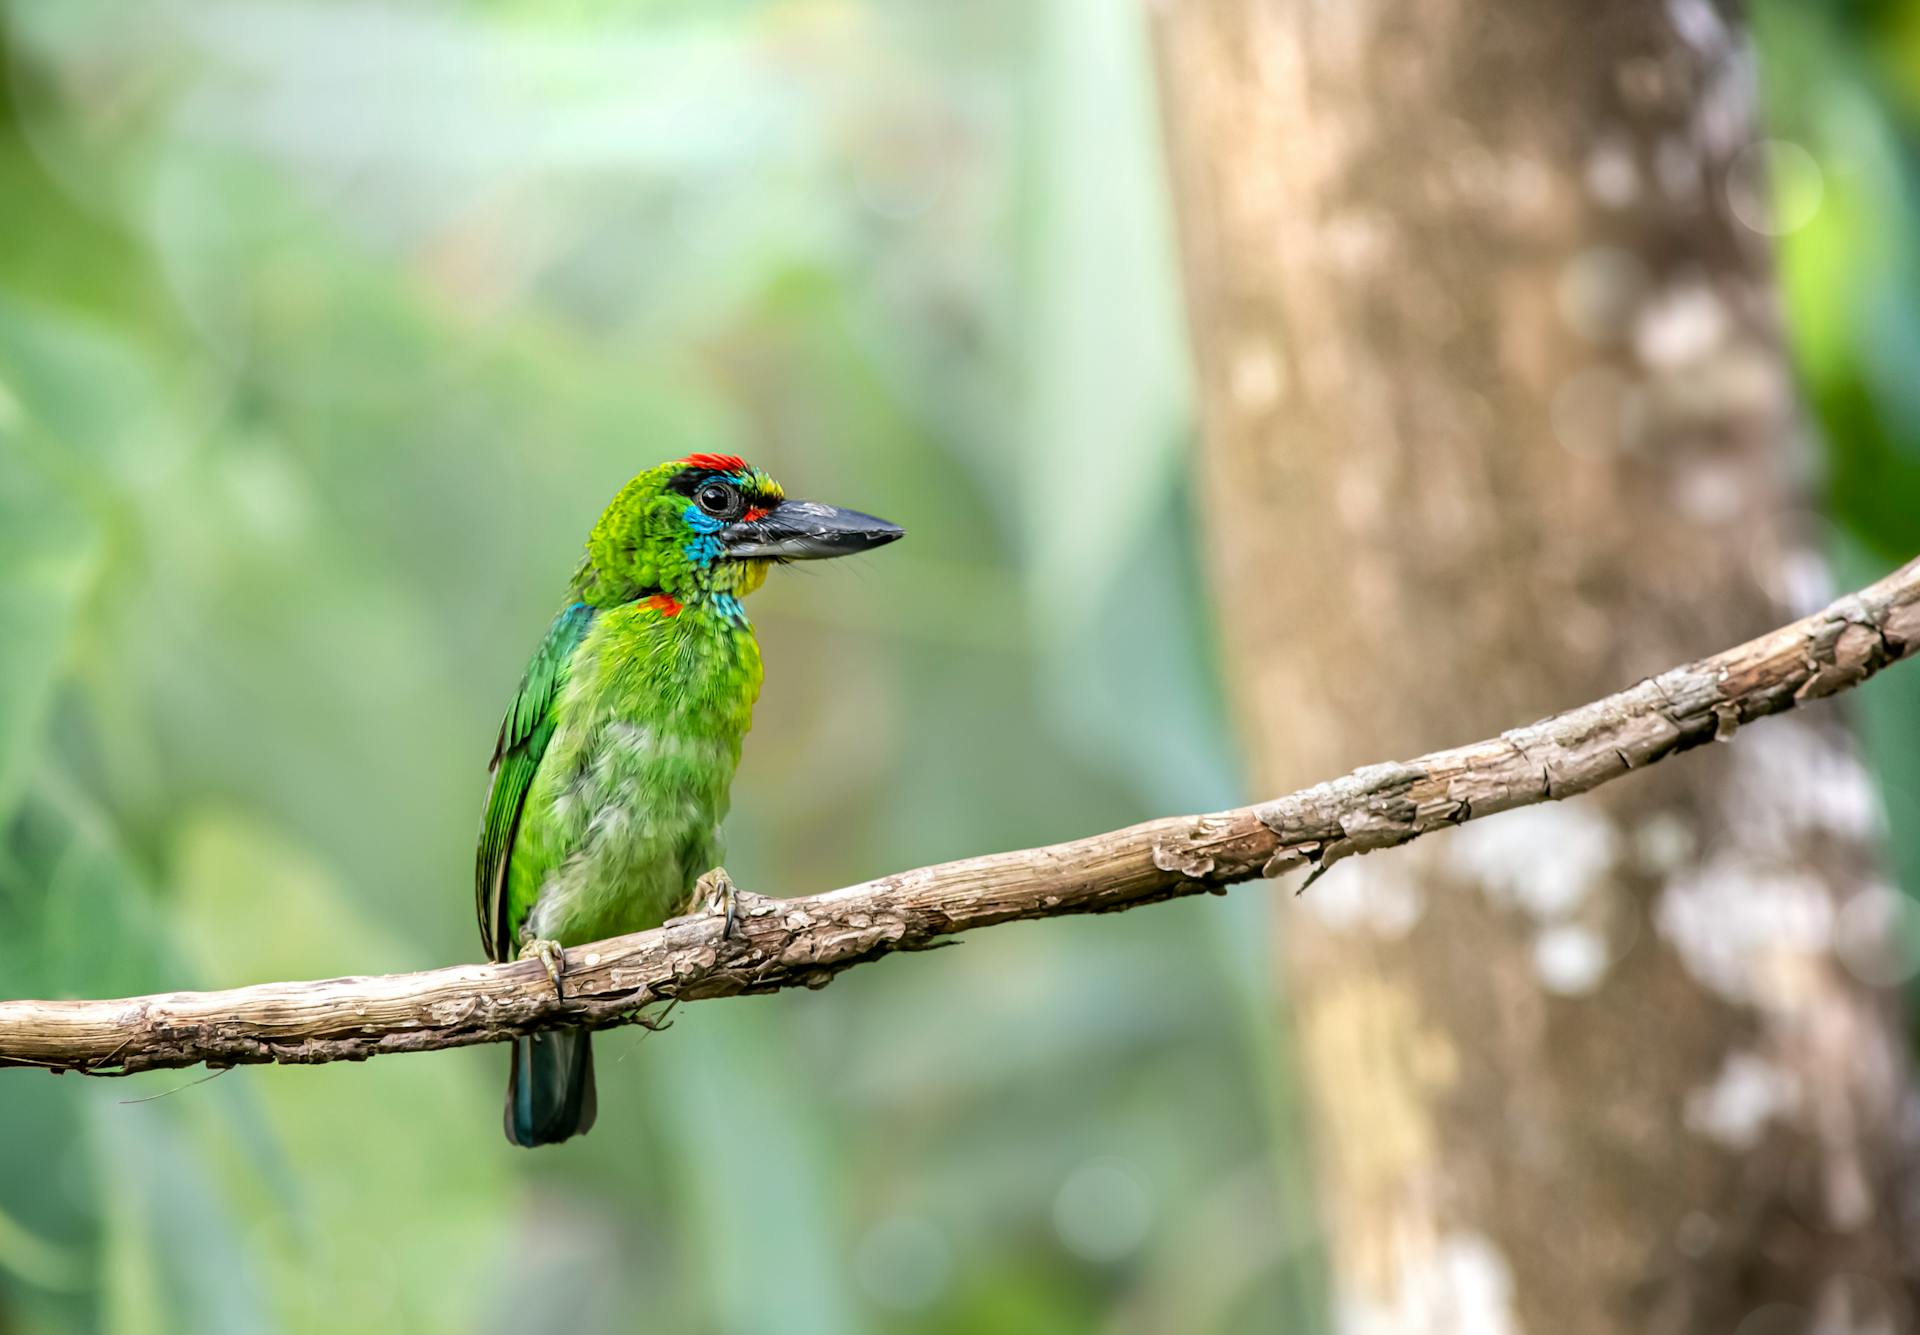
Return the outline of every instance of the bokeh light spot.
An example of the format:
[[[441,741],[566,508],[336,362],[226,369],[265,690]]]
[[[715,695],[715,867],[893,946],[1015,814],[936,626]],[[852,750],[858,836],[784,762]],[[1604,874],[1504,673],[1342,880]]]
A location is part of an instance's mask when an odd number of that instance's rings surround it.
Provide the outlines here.
[[[855,1278],[863,1292],[876,1304],[900,1311],[928,1308],[945,1291],[951,1272],[951,1251],[944,1233],[933,1222],[918,1216],[902,1214],[883,1219],[869,1229],[857,1244],[853,1258]]]
[[[1083,1165],[1067,1178],[1054,1201],[1055,1227],[1065,1247],[1087,1261],[1106,1263],[1121,1260],[1138,1250],[1146,1239],[1152,1223],[1153,1205],[1146,1183],[1131,1165],[1116,1159],[1095,1159]]]
[[[1638,312],[1634,330],[1634,349],[1641,362],[1649,367],[1673,369],[1692,365],[1723,347],[1731,324],[1724,303],[1706,283],[1695,281],[1669,288]]]
[[[1608,953],[1605,941],[1597,931],[1580,924],[1561,924],[1546,929],[1536,939],[1534,947],[1534,964],[1536,972],[1548,990],[1561,995],[1585,995],[1596,989],[1603,978],[1608,964]]]
[[[1790,234],[1807,225],[1819,211],[1824,197],[1824,174],[1814,157],[1797,143],[1781,140],[1760,140],[1740,151],[1729,165],[1726,186],[1727,204],[1738,221],[1759,234],[1774,236]]]
[[[1914,948],[1915,916],[1912,903],[1895,888],[1880,883],[1857,892],[1840,909],[1835,922],[1833,943],[1837,957],[1852,976],[1871,986],[1891,986],[1908,982],[1920,969]]]
[[[1585,173],[1586,184],[1593,197],[1608,208],[1623,209],[1633,205],[1640,192],[1640,174],[1630,141],[1618,137],[1604,141],[1595,147],[1587,159]]]

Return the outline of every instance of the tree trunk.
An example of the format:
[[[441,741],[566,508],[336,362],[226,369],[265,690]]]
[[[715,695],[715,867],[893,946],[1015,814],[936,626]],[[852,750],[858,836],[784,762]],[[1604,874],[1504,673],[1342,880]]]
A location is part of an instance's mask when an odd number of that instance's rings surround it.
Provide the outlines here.
[[[1158,0],[1155,24],[1206,431],[1200,483],[1237,706],[1261,792],[1526,721],[1763,629],[1824,591],[1795,488],[1805,453],[1776,321],[1767,244],[1729,211],[1754,136],[1751,56],[1738,18],[1706,0],[1577,3]],[[1340,1328],[1373,1334],[1866,1331],[1913,1328],[1907,1076],[1889,928],[1897,908],[1876,856],[1877,800],[1836,715],[1799,716],[1595,795],[1500,817],[1395,854],[1341,865],[1282,913]]]

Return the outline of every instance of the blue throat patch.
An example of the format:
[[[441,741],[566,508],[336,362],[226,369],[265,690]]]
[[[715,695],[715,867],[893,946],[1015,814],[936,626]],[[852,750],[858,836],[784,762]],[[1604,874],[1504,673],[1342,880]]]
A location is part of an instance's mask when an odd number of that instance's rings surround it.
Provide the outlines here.
[[[722,547],[716,535],[724,526],[723,522],[707,514],[696,504],[689,504],[683,512],[683,521],[697,534],[683,546],[683,553],[695,564],[703,569],[710,568],[722,555]]]
[[[683,520],[696,534],[683,547],[684,555],[702,570],[710,569],[721,557],[724,549],[717,535],[725,526],[723,522],[706,513],[696,504],[690,504],[683,512]],[[751,626],[740,601],[733,593],[713,593],[709,600],[715,614],[723,620],[742,628]]]

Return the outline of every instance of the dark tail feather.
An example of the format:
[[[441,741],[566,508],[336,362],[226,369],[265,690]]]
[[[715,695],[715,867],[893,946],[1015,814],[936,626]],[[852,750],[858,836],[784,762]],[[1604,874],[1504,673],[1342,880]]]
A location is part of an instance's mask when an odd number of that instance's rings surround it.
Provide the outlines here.
[[[584,1030],[543,1032],[514,1040],[505,1114],[505,1131],[510,1143],[528,1148],[558,1143],[589,1130],[595,1122],[597,1107],[590,1032]]]

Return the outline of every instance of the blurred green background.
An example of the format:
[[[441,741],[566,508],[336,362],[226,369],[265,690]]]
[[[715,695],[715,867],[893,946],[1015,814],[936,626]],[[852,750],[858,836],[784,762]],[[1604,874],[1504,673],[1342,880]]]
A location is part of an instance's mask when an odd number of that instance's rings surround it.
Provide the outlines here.
[[[1047,841],[1245,798],[1218,694],[1185,465],[1193,428],[1146,34],[1134,6],[1095,0],[242,3],[237,0],[0,0],[0,996],[104,995],[418,967],[478,957],[469,875],[493,731],[598,508],[632,472],[695,449],[744,453],[802,492],[898,519],[912,539],[872,559],[780,574],[754,602],[769,678],[735,797],[729,866],[750,889],[799,894],[954,856]],[[1272,957],[1274,899],[1256,890],[1109,918],[1003,928],[956,949],[854,971],[825,991],[683,1008],[669,1033],[601,1038],[602,1123],[589,1139],[530,1156],[499,1134],[505,1053],[477,1049],[350,1066],[94,1081],[0,1073],[0,1333],[299,1331],[1311,1330],[1319,1324],[1316,1242],[1301,1178]],[[1863,578],[1920,548],[1920,22],[1913,5],[1767,3],[1758,13],[1776,132],[1784,201],[1813,204],[1781,242],[1797,349],[1829,437],[1839,579]],[[1878,683],[1866,699],[1910,889],[1920,873],[1920,675]]]

